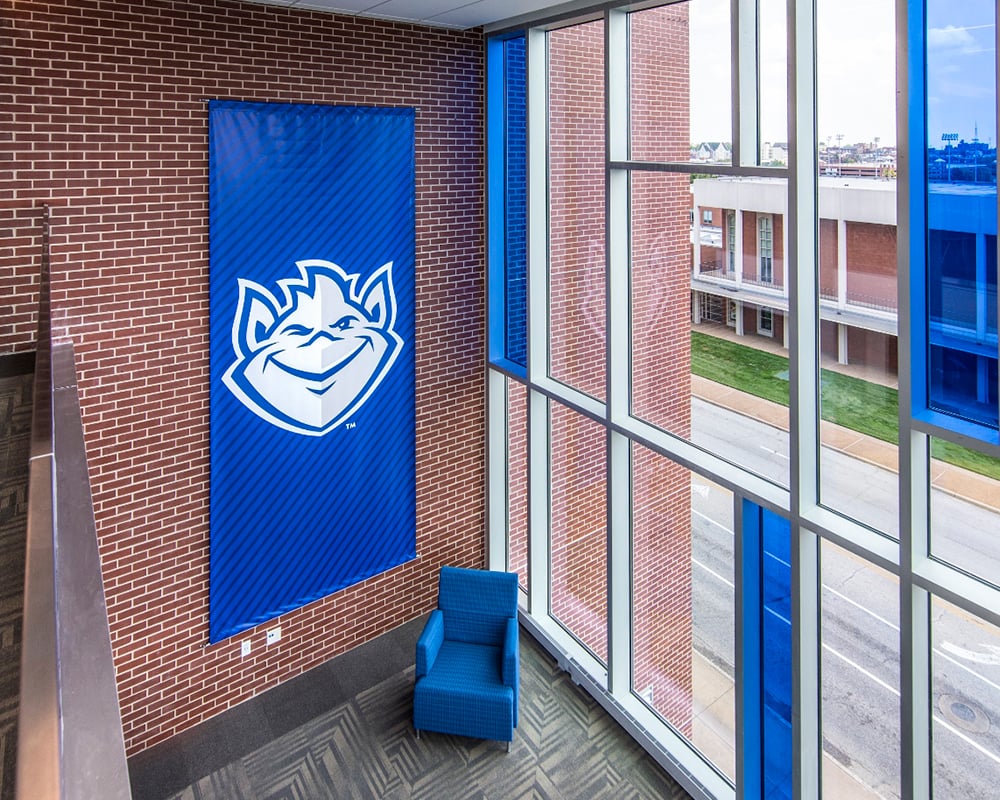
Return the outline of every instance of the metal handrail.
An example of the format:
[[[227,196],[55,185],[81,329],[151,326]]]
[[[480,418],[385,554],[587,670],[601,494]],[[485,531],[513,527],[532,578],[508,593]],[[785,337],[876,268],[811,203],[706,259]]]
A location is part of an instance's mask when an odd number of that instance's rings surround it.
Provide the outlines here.
[[[17,800],[129,800],[131,795],[85,451],[72,345],[51,343],[49,305],[48,206],[43,211],[43,243],[30,462],[16,788]]]

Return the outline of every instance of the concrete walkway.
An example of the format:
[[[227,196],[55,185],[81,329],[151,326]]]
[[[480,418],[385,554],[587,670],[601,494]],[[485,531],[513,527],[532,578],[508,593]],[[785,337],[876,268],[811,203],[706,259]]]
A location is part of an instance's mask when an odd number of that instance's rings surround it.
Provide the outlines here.
[[[739,391],[692,374],[692,394],[698,398],[757,420],[787,432],[789,415],[787,407]],[[934,488],[1000,513],[1000,482],[932,458],[931,465],[931,481]],[[821,425],[821,441],[823,445],[838,450],[858,459],[881,467],[898,474],[898,450],[897,446],[822,420]],[[779,343],[772,343],[762,337],[736,337],[727,327],[724,333],[715,327],[697,326],[696,331],[709,335],[716,335],[749,347],[757,347],[788,356]],[[875,376],[858,374],[860,369],[824,363],[822,367],[841,371],[874,382]],[[882,376],[881,383],[895,387],[891,382],[894,376]]]

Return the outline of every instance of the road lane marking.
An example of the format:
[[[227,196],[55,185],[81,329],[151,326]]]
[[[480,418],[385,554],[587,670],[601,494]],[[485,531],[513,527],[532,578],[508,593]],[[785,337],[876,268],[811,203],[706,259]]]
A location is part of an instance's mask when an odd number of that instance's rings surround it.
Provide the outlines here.
[[[954,656],[976,663],[986,665],[1000,665],[1000,647],[988,644],[983,646],[987,652],[983,653],[970,650],[963,648],[948,641],[944,641],[940,648]]]
[[[957,660],[946,651],[953,651],[962,649],[946,641],[941,648],[933,648],[932,652],[938,656],[978,679],[994,690],[1000,692],[1000,686],[984,675]],[[823,589],[829,592],[888,627],[898,634],[900,631],[900,627],[831,587],[824,584]],[[986,644],[987,649],[992,650],[1000,656],[1000,648]]]
[[[733,530],[728,527],[724,524],[717,521],[699,511],[692,509],[692,513],[721,529],[727,533],[732,537],[734,534]]]
[[[898,626],[847,596],[827,585],[823,583],[822,588],[828,591],[849,604],[872,617],[898,633],[900,629]]]
[[[877,684],[890,692],[898,698],[900,695],[900,691],[883,681],[872,673],[859,665],[851,659],[844,655],[827,644],[822,644],[823,649],[840,659],[870,679]]]
[[[786,454],[763,445],[758,445],[760,449],[764,450],[775,455],[785,459],[786,460],[790,460],[790,457]]]
[[[822,589],[828,591],[849,604],[890,628],[897,633],[901,630],[898,626],[826,584],[821,584]],[[1000,693],[1000,685],[962,663],[940,648],[933,648],[932,653],[953,664]],[[711,524],[734,536],[734,531],[699,511],[692,509],[692,513],[700,517]],[[735,591],[734,584],[699,562],[695,561],[698,566],[705,570]],[[950,648],[955,647],[946,642],[944,646]],[[948,724],[942,720],[942,724]]]
[[[900,691],[886,683],[870,672],[828,645],[824,644],[823,648],[849,665],[898,698],[902,695]],[[941,717],[935,714],[933,720],[998,764],[1000,764],[1000,757],[954,727]]]
[[[696,559],[692,558],[692,563],[696,565],[729,587],[735,590],[735,584],[723,576]]]
[[[1000,757],[984,747],[951,725],[941,717],[934,715],[933,719],[949,731],[998,764],[1000,764]]]

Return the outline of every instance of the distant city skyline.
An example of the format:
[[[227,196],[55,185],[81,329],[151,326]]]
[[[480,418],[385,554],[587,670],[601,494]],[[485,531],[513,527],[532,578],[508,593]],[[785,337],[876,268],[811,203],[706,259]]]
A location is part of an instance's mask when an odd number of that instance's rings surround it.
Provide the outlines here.
[[[895,114],[895,3],[891,0],[819,0],[817,11],[817,129],[819,142],[848,145],[879,142],[879,146],[895,147],[897,138]],[[995,5],[988,0],[968,0],[960,4],[948,0],[928,0],[928,145],[940,148],[942,134],[956,134],[967,142],[978,135],[979,140],[996,146]],[[691,47],[691,142],[732,141],[730,104],[719,99],[732,97],[729,53],[730,7],[728,0],[695,0],[689,4]],[[787,77],[784,0],[761,0],[761,137],[764,142],[787,142]]]

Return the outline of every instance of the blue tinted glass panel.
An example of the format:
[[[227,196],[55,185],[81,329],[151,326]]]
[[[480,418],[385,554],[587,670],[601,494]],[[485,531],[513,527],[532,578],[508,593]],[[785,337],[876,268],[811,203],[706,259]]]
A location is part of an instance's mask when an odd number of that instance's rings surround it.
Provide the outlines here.
[[[763,581],[762,602],[763,666],[762,673],[763,695],[763,798],[792,798],[792,659],[790,526],[787,520],[767,510],[762,510],[763,552],[762,567]]]
[[[926,71],[927,203],[926,320],[928,376],[927,407],[996,429],[998,418],[997,392],[996,255],[997,211],[996,182],[996,10],[995,3],[979,0],[958,4],[945,0],[928,0],[926,7]]]
[[[791,569],[790,564],[791,534],[789,521],[744,499],[742,526],[743,555],[741,564],[743,609],[742,620],[742,637],[743,729],[737,733],[743,737],[744,757],[742,779],[745,797],[758,797],[779,800],[793,796]]]
[[[930,381],[935,410],[942,411],[985,425],[995,426],[997,413],[997,359],[955,348],[946,348],[932,344],[930,350]]]
[[[977,319],[976,238],[972,233],[931,229],[928,238],[928,280],[938,290],[929,292],[929,310],[932,334],[945,335],[943,330],[950,327],[966,331],[975,331]]]
[[[504,233],[505,241],[505,358],[526,367],[527,325],[527,303],[526,288],[527,266],[527,204],[526,161],[526,57],[525,38],[520,36],[504,41],[505,105],[504,109],[505,205]]]

